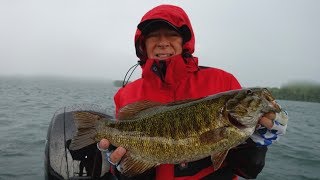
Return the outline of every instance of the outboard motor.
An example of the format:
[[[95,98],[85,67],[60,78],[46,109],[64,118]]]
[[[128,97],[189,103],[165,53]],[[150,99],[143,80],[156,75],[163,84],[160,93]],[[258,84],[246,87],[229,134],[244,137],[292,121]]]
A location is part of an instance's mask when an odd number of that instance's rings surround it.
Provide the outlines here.
[[[50,125],[48,129],[46,142],[45,147],[45,179],[48,180],[73,179],[73,180],[80,179],[113,179],[111,173],[108,173],[110,167],[108,167],[108,163],[105,162],[104,154],[100,152],[97,148],[95,144],[90,145],[83,148],[75,151],[69,150],[69,146],[72,139],[76,132],[76,129],[72,114],[73,112],[78,111],[90,111],[99,113],[104,114],[106,117],[113,118],[106,114],[106,110],[97,105],[77,105],[75,106],[65,107],[58,110],[54,115],[51,121]]]

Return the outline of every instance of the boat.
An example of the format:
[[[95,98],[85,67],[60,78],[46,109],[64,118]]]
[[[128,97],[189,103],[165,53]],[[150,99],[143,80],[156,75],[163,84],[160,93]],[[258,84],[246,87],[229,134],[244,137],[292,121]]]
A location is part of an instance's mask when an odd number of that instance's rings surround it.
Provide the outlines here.
[[[105,113],[107,111],[100,106],[91,104],[85,105],[74,105],[61,108],[55,112],[48,128],[45,144],[44,171],[45,180],[53,180],[68,179],[72,180],[99,179],[113,179],[111,173],[108,173],[110,168],[106,161],[103,153],[97,149],[96,144],[92,144],[76,151],[69,150],[69,146],[72,139],[76,132],[75,124],[73,118],[72,113],[78,111],[89,111],[103,114],[109,118],[113,118]]]

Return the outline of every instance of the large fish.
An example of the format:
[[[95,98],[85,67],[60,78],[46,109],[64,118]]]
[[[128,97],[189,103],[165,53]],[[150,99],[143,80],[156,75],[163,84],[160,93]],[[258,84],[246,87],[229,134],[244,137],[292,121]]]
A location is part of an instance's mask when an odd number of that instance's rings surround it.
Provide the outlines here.
[[[102,114],[85,111],[78,111],[73,114],[78,131],[69,148],[73,150],[79,149],[88,145],[99,141],[103,138],[108,139],[112,145],[124,147],[127,151],[121,162],[122,173],[128,176],[134,176],[160,164],[175,164],[185,162],[198,160],[210,156],[212,157],[213,165],[215,169],[219,168],[226,156],[228,150],[246,141],[253,133],[257,125],[259,118],[265,113],[270,112],[274,112],[278,113],[282,111],[269,91],[264,88],[248,88],[250,89],[235,90],[222,93],[195,100],[178,102],[164,105],[157,103],[146,101],[131,104],[121,109],[119,113],[118,121],[108,119]],[[280,123],[287,124],[287,119],[283,119]]]

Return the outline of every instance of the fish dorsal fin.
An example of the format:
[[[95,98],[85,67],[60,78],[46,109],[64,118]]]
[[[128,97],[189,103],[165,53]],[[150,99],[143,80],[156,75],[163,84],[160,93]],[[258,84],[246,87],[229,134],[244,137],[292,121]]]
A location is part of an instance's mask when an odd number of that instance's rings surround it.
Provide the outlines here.
[[[191,102],[202,98],[197,98],[199,99],[189,99],[176,101],[168,103],[167,106],[171,106],[178,105]]]
[[[211,156],[211,159],[213,163],[213,166],[215,170],[219,169],[225,159],[227,155],[229,150],[225,151],[215,154]]]
[[[122,175],[123,174],[128,177],[131,177],[140,174],[153,167],[157,165],[159,165],[158,164],[150,162],[136,156],[135,156],[128,151],[121,160],[120,165]]]
[[[147,109],[158,106],[161,106],[162,104],[158,102],[149,101],[147,100],[143,100],[145,101],[140,101],[129,104],[120,109],[118,113],[118,119],[121,120],[128,120],[133,119],[133,117],[141,111]]]

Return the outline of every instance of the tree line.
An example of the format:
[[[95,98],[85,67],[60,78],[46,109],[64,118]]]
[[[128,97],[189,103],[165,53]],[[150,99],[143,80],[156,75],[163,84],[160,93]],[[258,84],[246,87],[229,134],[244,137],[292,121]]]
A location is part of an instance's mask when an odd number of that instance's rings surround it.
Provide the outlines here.
[[[293,82],[282,86],[279,88],[269,88],[276,99],[290,100],[299,101],[318,102],[320,102],[320,84],[318,84],[310,82]]]

